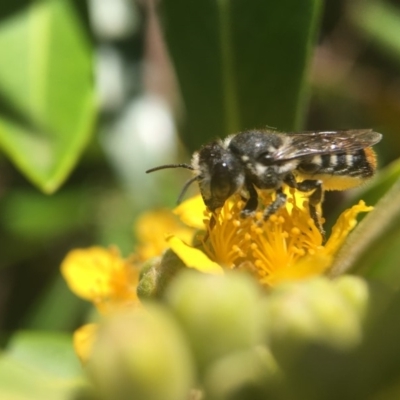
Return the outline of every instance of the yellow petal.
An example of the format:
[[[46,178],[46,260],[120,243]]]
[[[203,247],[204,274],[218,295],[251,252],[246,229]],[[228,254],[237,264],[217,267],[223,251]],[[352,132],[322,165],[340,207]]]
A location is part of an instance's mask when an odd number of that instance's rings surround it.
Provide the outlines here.
[[[117,249],[113,248],[109,249],[105,249],[100,247],[93,247],[85,249],[76,249],[69,252],[63,261],[61,267],[61,271],[63,276],[71,290],[77,295],[83,298],[97,303],[103,299],[115,298],[116,296],[121,297],[122,292],[128,291],[130,285],[136,283],[133,278],[131,283],[130,280],[129,271],[126,265],[126,261],[121,258]]]
[[[297,281],[309,278],[313,276],[322,275],[328,268],[332,262],[332,256],[327,255],[323,254],[316,254],[314,255],[305,257],[296,263],[283,268],[279,268],[266,278],[264,283],[266,283],[270,286],[274,286],[280,283],[290,281]]]
[[[176,235],[186,242],[190,242],[194,234],[194,229],[185,226],[168,210],[158,210],[142,214],[137,220],[135,224],[135,233],[139,241],[139,245],[137,251],[139,258],[143,261],[160,255],[168,246],[166,240],[166,235]]]
[[[93,323],[91,324],[87,324],[79,328],[74,332],[73,337],[73,347],[81,362],[84,364],[87,362],[91,354],[94,342],[96,338],[98,330],[98,325]]]
[[[220,265],[212,261],[200,250],[196,248],[187,245],[181,240],[174,236],[168,237],[168,242],[171,248],[185,264],[188,268],[193,268],[205,273],[216,274],[222,274],[223,270]]]
[[[358,204],[353,206],[349,209],[345,210],[340,216],[332,229],[332,232],[325,246],[325,252],[328,254],[335,254],[342,244],[347,237],[351,230],[356,226],[357,222],[356,218],[359,213],[364,212],[369,212],[373,210],[373,207],[365,205],[365,202],[361,200]]]
[[[200,229],[205,229],[204,218],[204,213],[206,209],[203,201],[201,196],[197,195],[185,201],[173,210],[173,213],[179,217],[183,223],[193,228]]]

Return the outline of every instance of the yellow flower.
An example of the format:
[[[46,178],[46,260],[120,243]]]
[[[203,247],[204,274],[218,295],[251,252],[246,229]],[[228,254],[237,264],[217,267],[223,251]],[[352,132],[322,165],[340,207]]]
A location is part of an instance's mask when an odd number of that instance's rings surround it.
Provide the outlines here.
[[[135,224],[135,233],[138,239],[139,245],[136,253],[141,261],[145,261],[153,257],[159,256],[168,246],[166,239],[166,235],[173,234],[186,242],[191,241],[194,231],[193,226],[185,221],[186,225],[182,224],[179,219],[174,216],[169,210],[158,210],[142,214],[137,220]]]
[[[202,249],[190,247],[187,243],[175,238],[169,238],[171,248],[182,260],[185,264],[192,267],[198,264],[197,258],[202,257],[202,271],[218,273],[218,269],[215,265],[228,269],[240,268],[248,270],[265,286],[271,286],[285,280],[296,280],[323,273],[328,270],[336,253],[349,233],[357,224],[356,218],[359,213],[371,211],[373,207],[367,207],[363,201],[342,213],[333,229],[329,238],[324,245],[322,236],[309,214],[307,194],[291,189],[286,189],[287,203],[265,222],[262,217],[262,211],[257,212],[254,217],[241,218],[240,213],[244,205],[239,196],[235,196],[225,203],[223,207],[213,215],[203,207],[202,218],[204,222],[205,235]],[[198,209],[198,199],[182,204],[177,211],[179,215],[193,215]],[[262,209],[274,200],[274,194],[260,193]],[[206,253],[208,261],[203,261]]]
[[[186,266],[196,269],[202,272],[214,274],[219,274],[223,273],[222,267],[217,263],[212,261],[208,258],[206,254],[191,246],[183,242],[179,238],[172,236],[167,239],[172,250],[177,250],[179,256]]]
[[[92,247],[87,249],[76,249],[69,252],[63,261],[61,267],[61,272],[69,287],[75,294],[84,299],[91,301],[102,314],[106,314],[120,307],[131,306],[138,302],[136,291],[138,280],[138,269],[131,261],[122,259],[116,248],[105,249],[100,247]]]
[[[139,277],[138,266],[148,259],[160,254],[169,246],[187,266],[205,273],[220,274],[226,269],[242,269],[251,272],[264,285],[269,287],[286,280],[296,280],[323,273],[329,269],[335,254],[356,224],[356,217],[361,212],[366,212],[372,209],[361,202],[343,213],[339,218],[329,238],[325,244],[309,213],[307,195],[292,189],[286,189],[287,203],[265,222],[262,217],[262,211],[257,212],[254,217],[241,218],[240,213],[244,205],[239,196],[233,196],[216,214],[211,214],[205,207],[200,196],[190,199],[178,207],[173,211],[188,227],[179,222],[171,213],[160,211],[144,214],[138,221],[136,227],[139,244],[135,255],[128,259],[123,259],[116,248],[105,249],[100,247],[72,250],[65,258],[61,266],[61,271],[71,290],[77,295],[92,302],[102,315],[108,315],[127,307],[137,307],[139,303],[136,292]],[[74,335],[74,348],[83,362],[88,359],[97,330],[97,324],[89,324],[78,329]],[[260,209],[267,207],[274,199],[274,194],[260,193]],[[200,240],[198,235],[193,245],[194,231],[200,229],[206,232]]]
[[[204,229],[205,225],[205,218],[204,214],[205,210],[205,206],[201,196],[197,195],[187,200],[174,209],[173,213],[179,217],[183,223],[193,228],[198,229]]]
[[[85,249],[76,249],[69,252],[64,259],[61,265],[61,272],[69,287],[76,295],[93,303],[102,315],[108,315],[126,307],[130,308],[140,306],[136,291],[139,277],[139,265],[148,259],[160,255],[168,246],[166,235],[172,233],[183,240],[190,241],[195,230],[184,225],[172,213],[165,210],[160,210],[143,214],[136,223],[135,229],[139,244],[135,254],[126,260],[121,257],[117,248],[113,247],[107,249],[99,247],[92,247]],[[97,324],[87,324],[78,329],[74,334],[74,349],[83,363],[88,360],[97,331]]]
[[[89,358],[91,354],[94,342],[96,338],[99,326],[95,323],[91,323],[83,326],[79,328],[74,332],[73,337],[73,346],[75,351],[82,363],[85,363]]]
[[[116,248],[105,249],[100,247],[93,247],[85,249],[75,249],[68,253],[61,265],[61,272],[69,287],[76,295],[93,303],[101,314],[107,315],[122,308],[131,307],[137,307],[139,303],[136,292],[138,281],[138,268],[129,260],[122,259]],[[82,362],[86,362],[89,357],[97,331],[97,324],[87,324],[77,330],[74,334],[74,349]]]

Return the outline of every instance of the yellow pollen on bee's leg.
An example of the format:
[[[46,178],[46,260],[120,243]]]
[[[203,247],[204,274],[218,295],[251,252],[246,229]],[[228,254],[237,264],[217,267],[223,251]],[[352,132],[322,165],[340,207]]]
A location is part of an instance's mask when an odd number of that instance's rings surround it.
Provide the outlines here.
[[[262,221],[263,219],[263,213],[261,211],[257,211],[259,212],[256,212],[255,217],[257,221]]]

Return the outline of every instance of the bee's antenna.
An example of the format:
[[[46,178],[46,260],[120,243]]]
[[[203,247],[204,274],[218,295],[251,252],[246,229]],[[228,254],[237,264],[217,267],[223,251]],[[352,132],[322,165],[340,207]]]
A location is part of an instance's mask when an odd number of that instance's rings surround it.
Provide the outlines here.
[[[198,175],[197,175],[188,180],[184,185],[178,198],[177,202],[178,206],[181,202],[184,195],[191,184],[196,181],[199,177]]]
[[[184,163],[181,163],[177,164],[169,164],[163,165],[153,168],[149,169],[144,172],[149,173],[163,169],[172,168],[184,168],[192,170],[194,170],[194,168],[189,164]]]

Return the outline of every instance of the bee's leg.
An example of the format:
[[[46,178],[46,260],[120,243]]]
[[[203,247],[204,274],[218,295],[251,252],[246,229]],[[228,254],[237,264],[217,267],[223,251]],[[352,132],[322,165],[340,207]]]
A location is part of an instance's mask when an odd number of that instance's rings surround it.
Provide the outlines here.
[[[276,190],[276,197],[274,201],[265,209],[263,215],[263,219],[264,221],[268,220],[268,218],[277,212],[279,208],[280,208],[286,203],[287,195],[283,192],[282,188],[280,188]]]
[[[317,228],[320,232],[324,242],[325,240],[325,232],[320,221],[317,211],[317,206],[321,203],[323,199],[323,195],[322,182],[318,180],[305,180],[301,182],[296,182],[296,188],[301,191],[306,192],[313,191],[309,198],[309,206],[310,214]]]
[[[250,216],[254,214],[257,208],[258,204],[258,196],[257,192],[254,187],[251,183],[246,183],[246,188],[249,194],[249,197],[242,211],[241,212],[241,217],[244,218]]]
[[[212,213],[209,223],[209,227],[211,231],[212,230],[216,224],[216,217],[214,213]],[[207,232],[206,238],[208,238],[208,234]]]

